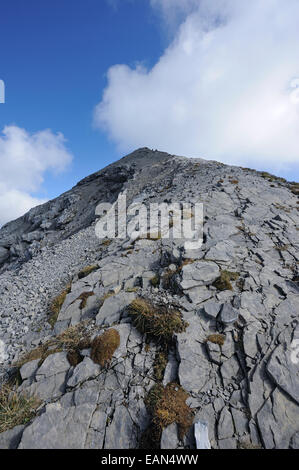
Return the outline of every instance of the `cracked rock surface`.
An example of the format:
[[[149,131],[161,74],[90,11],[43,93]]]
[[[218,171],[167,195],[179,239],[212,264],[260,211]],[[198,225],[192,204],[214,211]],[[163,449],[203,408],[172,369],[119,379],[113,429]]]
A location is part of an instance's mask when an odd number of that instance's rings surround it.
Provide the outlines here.
[[[37,395],[42,403],[32,421],[0,434],[0,448],[56,448],[133,449],[141,446],[142,436],[148,428],[151,418],[144,399],[157,382],[180,384],[189,395],[187,402],[193,413],[193,423],[206,421],[211,448],[299,448],[299,328],[298,324],[299,294],[299,225],[298,198],[287,181],[247,169],[224,165],[216,162],[174,156],[146,149],[141,149],[83,180],[71,190],[56,199],[29,211],[25,216],[4,226],[0,231],[0,379],[3,383],[11,372],[13,362],[23,354],[84,321],[93,338],[110,328],[118,330],[120,342],[109,364],[103,367],[93,362],[90,348],[80,349],[81,363],[71,365],[65,348],[47,356],[43,362],[36,358],[21,366],[19,392]],[[119,194],[125,192],[129,203],[180,202],[191,203],[202,202],[204,206],[204,242],[200,250],[186,250],[181,239],[114,239],[105,244],[95,236],[95,208],[99,202],[115,202]],[[186,332],[174,334],[161,381],[155,374],[154,367],[159,345],[136,329],[128,312],[129,304],[138,297],[144,297],[159,305],[177,309],[188,324]],[[195,448],[193,426],[180,440],[177,424],[173,423],[163,430],[160,443],[161,448]],[[53,328],[47,323],[50,303],[68,284],[69,288]],[[93,265],[93,271],[81,278],[78,274],[87,265]]]

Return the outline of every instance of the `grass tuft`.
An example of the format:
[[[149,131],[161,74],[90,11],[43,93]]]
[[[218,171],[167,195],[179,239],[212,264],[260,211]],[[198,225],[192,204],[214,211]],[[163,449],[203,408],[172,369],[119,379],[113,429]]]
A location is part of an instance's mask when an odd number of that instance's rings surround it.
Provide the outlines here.
[[[169,383],[164,387],[160,384],[156,384],[149,392],[145,400],[146,406],[152,416],[152,425],[151,427],[157,437],[161,436],[162,430],[171,424],[174,423],[178,424],[179,438],[182,439],[192,424],[193,418],[192,411],[186,403],[186,401],[189,397],[188,393],[179,385],[175,383]]]
[[[94,296],[94,292],[83,292],[78,298],[77,300],[81,300],[80,309],[81,310],[83,310],[85,308],[87,301],[87,300],[90,296]]]
[[[171,290],[173,288],[174,284],[175,275],[177,274],[177,271],[173,271],[169,269],[167,269],[163,274],[161,278],[162,284],[163,289],[167,290]]]
[[[182,271],[183,267],[189,264],[191,264],[195,262],[195,260],[191,258],[187,258],[178,266],[177,266],[175,270],[166,269],[161,278],[162,282],[162,285],[163,289],[168,290],[175,290],[176,286],[175,280],[175,276]]]
[[[159,284],[160,283],[160,279],[159,275],[155,275],[151,280],[150,278],[150,282],[153,287],[157,287]]]
[[[214,287],[221,291],[228,290],[233,290],[232,286],[231,281],[237,280],[240,275],[239,273],[235,272],[231,272],[226,270],[222,270],[220,275],[213,284]]]
[[[120,337],[118,331],[115,329],[107,329],[102,335],[95,338],[92,343],[91,348],[91,358],[95,363],[99,364],[103,367],[108,366],[116,349],[120,346]]]
[[[164,376],[165,369],[167,365],[168,361],[168,355],[166,351],[161,351],[156,353],[153,369],[154,369],[154,376],[157,381],[162,381]]]
[[[49,355],[66,350],[66,351],[87,349],[90,345],[90,337],[86,330],[87,321],[84,321],[67,329],[59,335],[47,341],[43,344],[32,350],[26,353],[15,362],[14,366],[20,368],[26,363],[36,359],[40,359],[40,366]]]
[[[3,385],[0,391],[0,433],[1,433],[13,428],[18,425],[23,425],[29,422],[35,416],[37,408],[40,406],[41,402],[37,397],[18,393],[13,388],[8,385]]]
[[[143,298],[137,298],[129,305],[129,315],[132,317],[134,326],[143,334],[147,334],[155,339],[169,341],[175,333],[179,333],[184,332],[188,324],[182,320],[180,312],[164,305],[162,306],[154,306],[150,301]]]
[[[138,291],[138,287],[130,287],[126,289],[125,292],[131,293],[132,292],[134,293]]]
[[[207,337],[207,341],[212,343],[217,344],[221,346],[223,346],[225,341],[225,335],[219,334],[212,334]]]
[[[98,267],[97,265],[89,265],[82,269],[78,274],[78,278],[81,279],[85,278],[87,276],[99,268]]]
[[[101,243],[102,246],[107,247],[112,243],[112,240],[110,239],[104,239]]]
[[[72,349],[74,350],[69,350],[67,354],[67,358],[71,366],[75,367],[84,360],[79,351],[80,350]]]
[[[54,298],[50,306],[50,312],[48,320],[48,322],[51,326],[53,328],[56,322],[64,302],[67,295],[71,290],[71,284],[68,284],[64,290],[57,296]]]

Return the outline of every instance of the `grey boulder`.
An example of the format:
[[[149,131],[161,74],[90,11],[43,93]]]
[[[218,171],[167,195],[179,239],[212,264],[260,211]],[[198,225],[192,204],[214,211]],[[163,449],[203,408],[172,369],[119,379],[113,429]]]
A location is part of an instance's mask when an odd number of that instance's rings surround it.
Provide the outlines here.
[[[208,262],[200,261],[185,265],[182,270],[182,280],[180,283],[181,289],[189,289],[193,287],[199,286],[208,285],[215,281],[219,276],[220,272],[219,268],[217,264],[213,262]]]
[[[233,322],[237,321],[239,315],[237,310],[235,308],[234,309],[230,303],[225,303],[222,308],[221,310],[220,317],[221,322],[227,325],[230,324],[235,323]]]

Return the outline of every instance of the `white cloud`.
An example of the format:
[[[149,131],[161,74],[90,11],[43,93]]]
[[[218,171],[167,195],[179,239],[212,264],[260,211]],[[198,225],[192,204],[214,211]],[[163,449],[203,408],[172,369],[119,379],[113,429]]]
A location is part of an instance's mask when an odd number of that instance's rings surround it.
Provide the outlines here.
[[[63,171],[72,160],[72,156],[65,146],[65,140],[62,134],[54,134],[49,130],[40,131],[34,134],[29,134],[27,131],[16,126],[6,126],[0,135],[0,226],[10,220],[12,220],[22,215],[31,208],[46,201],[45,200],[34,197],[33,193],[40,189],[46,171],[59,172]]]
[[[162,16],[164,21],[171,29],[178,25],[179,22],[183,20],[186,16],[194,11],[198,8],[200,4],[200,0],[150,0],[151,6],[159,12]]]
[[[248,166],[264,166],[274,171],[278,171],[299,163],[299,80],[299,30],[298,26],[299,4],[298,0],[252,0],[248,2],[237,0],[151,0],[152,5],[160,8],[165,18],[169,18],[170,6],[174,14],[185,15],[184,21],[177,30],[173,41],[153,68],[148,70],[139,65],[133,69],[125,65],[115,65],[108,70],[108,85],[95,111],[95,124],[106,130],[122,152],[141,146],[147,146],[183,155],[203,157]]]

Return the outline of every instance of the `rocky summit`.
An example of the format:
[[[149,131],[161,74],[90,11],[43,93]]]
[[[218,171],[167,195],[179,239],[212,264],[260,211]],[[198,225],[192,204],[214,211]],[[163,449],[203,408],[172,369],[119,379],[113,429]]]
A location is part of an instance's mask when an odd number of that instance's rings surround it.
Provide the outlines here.
[[[79,182],[76,186],[56,199],[34,208],[22,217],[3,226],[0,233],[0,448],[97,449],[194,449],[201,446],[214,449],[261,448],[299,448],[299,277],[298,272],[299,186],[270,174],[200,159],[190,159],[144,148],[138,150]],[[203,245],[197,249],[187,249],[183,239],[165,237],[161,234],[121,238],[97,238],[95,231],[97,221],[96,208],[100,202],[115,204],[120,194],[126,194],[127,204],[147,207],[152,203],[203,203]],[[195,215],[191,211],[183,216],[191,219]],[[201,430],[202,436],[196,435],[195,429]]]

